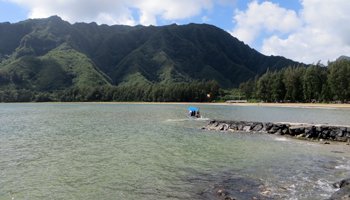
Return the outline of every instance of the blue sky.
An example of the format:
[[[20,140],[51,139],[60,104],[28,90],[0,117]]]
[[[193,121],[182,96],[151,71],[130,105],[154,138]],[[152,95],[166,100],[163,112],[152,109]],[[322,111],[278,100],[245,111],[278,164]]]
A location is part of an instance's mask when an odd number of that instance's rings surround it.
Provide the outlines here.
[[[307,63],[326,62],[331,61],[342,55],[350,56],[350,40],[348,36],[350,32],[350,1],[346,0],[272,0],[268,1],[262,0],[163,0],[29,0],[0,0],[0,22],[9,22],[13,23],[30,18],[42,18],[57,15],[70,22],[90,22],[94,21],[100,24],[155,25],[165,25],[173,23],[182,24],[193,23],[208,23],[222,28],[250,46],[266,55],[279,55]]]

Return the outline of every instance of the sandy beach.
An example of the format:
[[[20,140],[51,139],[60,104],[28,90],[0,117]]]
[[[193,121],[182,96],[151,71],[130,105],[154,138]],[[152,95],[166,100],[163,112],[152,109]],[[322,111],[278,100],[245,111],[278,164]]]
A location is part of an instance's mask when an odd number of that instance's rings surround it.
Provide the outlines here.
[[[276,107],[286,107],[307,108],[345,108],[350,109],[350,104],[336,104],[316,103],[227,103],[223,102],[217,103],[207,102],[201,103],[203,102],[95,102],[93,103],[112,104],[175,104],[196,105],[217,105],[238,106],[255,106]],[[92,102],[88,102],[86,103],[90,103]]]
[[[243,106],[258,106],[277,107],[289,107],[306,108],[345,108],[350,109],[350,104],[336,104],[310,103],[226,103],[224,104]]]

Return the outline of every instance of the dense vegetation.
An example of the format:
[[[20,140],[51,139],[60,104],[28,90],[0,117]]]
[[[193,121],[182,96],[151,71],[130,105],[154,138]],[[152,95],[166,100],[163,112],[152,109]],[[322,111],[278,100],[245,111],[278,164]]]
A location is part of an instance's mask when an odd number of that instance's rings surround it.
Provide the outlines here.
[[[250,80],[241,84],[239,88],[242,93],[243,98],[261,100],[267,102],[326,102],[335,101],[346,102],[350,101],[350,61],[347,59],[341,59],[335,62],[331,63],[330,62],[328,67],[323,67],[318,65],[307,67],[290,67],[277,71],[273,71],[269,70],[260,77]]]
[[[129,101],[143,100],[148,101],[206,101],[202,93],[207,93],[212,91],[203,88],[210,87],[215,81],[219,87],[224,88],[238,87],[240,83],[265,72],[267,68],[277,70],[289,65],[297,65],[301,64],[285,58],[276,56],[265,56],[246,45],[219,28],[207,24],[172,25],[159,27],[149,26],[112,26],[81,23],[71,24],[56,16],[44,19],[33,19],[13,24],[0,22],[0,101],[42,101],[46,100],[79,101],[102,100]],[[108,96],[105,92],[114,94]],[[174,94],[167,94],[172,90]],[[134,93],[139,90],[143,92]]]
[[[60,101],[66,102],[87,101],[133,101],[156,102],[210,102],[217,98],[219,94],[219,86],[215,81],[201,82],[195,82],[197,81],[189,83],[157,84],[141,85],[131,85],[113,86],[109,85],[97,87],[76,87],[64,90],[50,92],[40,92],[22,89],[20,90],[6,90],[0,91],[0,102],[30,102],[34,101],[37,102]]]

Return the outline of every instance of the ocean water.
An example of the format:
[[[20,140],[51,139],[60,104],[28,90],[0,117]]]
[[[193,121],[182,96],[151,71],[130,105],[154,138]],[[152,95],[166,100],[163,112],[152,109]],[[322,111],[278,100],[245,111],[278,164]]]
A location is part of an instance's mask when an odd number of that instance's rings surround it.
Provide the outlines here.
[[[165,104],[110,104],[88,103],[45,103],[31,104],[0,104],[0,200],[11,199],[151,199],[208,199],[203,194],[222,182],[233,177],[263,182],[265,194],[273,199],[326,199],[336,190],[331,186],[333,182],[350,177],[350,145],[326,145],[314,142],[301,141],[272,135],[258,134],[213,132],[200,129],[211,119],[226,119],[255,121],[324,123],[350,125],[350,109],[279,108],[256,106],[239,106],[199,105],[204,119],[192,120],[187,118],[187,105]]]

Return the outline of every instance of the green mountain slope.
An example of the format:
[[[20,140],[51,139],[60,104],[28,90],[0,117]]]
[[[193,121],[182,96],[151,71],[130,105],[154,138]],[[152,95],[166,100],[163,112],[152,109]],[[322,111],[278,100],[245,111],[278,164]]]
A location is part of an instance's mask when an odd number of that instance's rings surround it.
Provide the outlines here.
[[[7,23],[0,23],[0,88],[8,88],[25,89],[39,91],[51,91],[67,89],[76,87],[81,88],[108,85],[148,85],[154,83],[166,84],[207,80],[215,80],[223,87],[231,87],[265,72],[268,68],[273,69],[278,69],[288,66],[301,64],[282,57],[272,57],[264,56],[217,27],[205,24],[173,25],[158,27],[135,26],[135,27],[117,25],[112,26],[82,23],[71,24],[56,16],[44,19],[32,19],[13,24]]]

